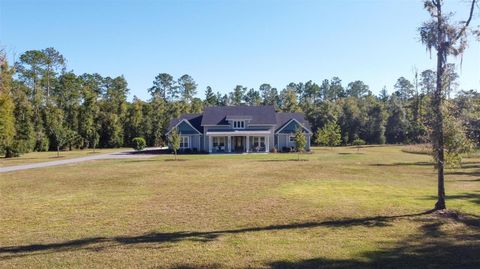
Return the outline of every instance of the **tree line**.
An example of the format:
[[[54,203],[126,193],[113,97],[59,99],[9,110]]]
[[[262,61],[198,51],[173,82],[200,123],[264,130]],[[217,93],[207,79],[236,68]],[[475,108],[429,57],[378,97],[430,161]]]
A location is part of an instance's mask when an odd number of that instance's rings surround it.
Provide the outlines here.
[[[323,144],[330,143],[348,145],[362,141],[368,144],[396,144],[428,142],[431,131],[432,110],[430,105],[436,82],[436,72],[431,70],[415,71],[412,80],[400,76],[394,84],[394,92],[389,94],[385,87],[376,96],[362,80],[353,81],[345,85],[339,77],[325,79],[318,84],[313,81],[290,83],[280,90],[265,82],[256,89],[238,85],[228,93],[215,92],[210,85],[206,87],[204,100],[198,97],[198,85],[190,75],[186,74],[178,78],[166,73],[156,75],[148,91],[152,97],[145,101],[134,96],[132,101],[126,100],[129,93],[127,80],[122,76],[106,77],[96,73],[79,75],[67,70],[65,57],[52,47],[41,50],[25,51],[11,67],[3,51],[0,56],[0,153],[8,157],[14,157],[26,152],[68,149],[103,148],[132,146],[134,137],[143,137],[148,146],[160,146],[166,143],[165,133],[171,119],[179,116],[183,113],[201,113],[206,106],[249,105],[274,105],[277,111],[290,112],[304,112],[318,139],[313,140]],[[448,75],[448,86],[444,96],[447,101],[446,124],[464,139],[478,144],[480,140],[480,95],[476,90],[460,91],[453,98],[451,93],[458,90],[458,76],[452,63],[445,68]],[[331,131],[334,139],[328,137]]]

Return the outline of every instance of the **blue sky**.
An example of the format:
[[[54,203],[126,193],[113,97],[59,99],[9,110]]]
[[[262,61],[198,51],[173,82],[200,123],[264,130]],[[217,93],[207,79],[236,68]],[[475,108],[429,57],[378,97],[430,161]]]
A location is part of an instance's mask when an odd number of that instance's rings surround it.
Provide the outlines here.
[[[198,84],[200,97],[208,84],[216,91],[228,92],[238,84],[255,88],[266,81],[281,90],[290,82],[304,82],[310,80],[320,83],[323,79],[338,75],[345,85],[352,80],[364,80],[375,94],[385,85],[390,93],[397,78],[403,76],[412,79],[414,65],[420,70],[435,67],[435,61],[418,41],[417,27],[429,16],[423,9],[422,1],[413,0],[395,1],[346,1],[132,1],[86,1],[0,0],[0,45],[7,50],[11,59],[27,50],[54,47],[68,59],[68,69],[73,69],[77,74],[97,72],[105,76],[125,75],[132,95],[136,95],[143,99],[149,98],[148,90],[156,73],[167,72],[177,78],[186,73],[191,75]],[[460,87],[467,89],[480,89],[480,42],[472,42],[465,55],[460,73]],[[464,1],[449,0],[449,7],[459,11],[457,15],[465,15],[469,4]],[[477,15],[473,25],[480,25],[480,19]]]

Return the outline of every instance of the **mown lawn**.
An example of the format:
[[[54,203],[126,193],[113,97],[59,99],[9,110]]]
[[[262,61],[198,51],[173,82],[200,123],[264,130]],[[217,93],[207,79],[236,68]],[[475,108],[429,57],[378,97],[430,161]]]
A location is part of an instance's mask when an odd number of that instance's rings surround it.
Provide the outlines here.
[[[46,162],[72,158],[89,156],[97,154],[102,154],[116,152],[118,151],[131,150],[126,148],[122,149],[117,148],[113,149],[96,149],[94,153],[92,149],[84,150],[60,151],[59,157],[56,152],[48,151],[50,152],[33,152],[24,154],[17,158],[8,158],[0,157],[0,167],[4,167],[25,164],[33,163]]]
[[[448,196],[447,206],[461,213],[444,215],[421,213],[433,207],[436,191],[435,173],[428,156],[401,152],[401,147],[384,147],[315,149],[315,153],[301,156],[306,161],[296,161],[297,154],[220,155],[199,155],[181,156],[179,161],[172,161],[172,156],[162,155],[149,159],[100,160],[78,164],[0,174],[0,267],[7,268],[231,268],[480,268],[480,157],[465,159],[463,169],[448,170],[446,184]]]

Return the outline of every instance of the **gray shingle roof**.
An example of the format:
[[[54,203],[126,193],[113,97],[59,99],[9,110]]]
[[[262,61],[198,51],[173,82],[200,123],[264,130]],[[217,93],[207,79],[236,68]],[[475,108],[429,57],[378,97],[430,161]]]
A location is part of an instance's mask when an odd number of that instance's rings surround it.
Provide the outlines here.
[[[204,112],[203,117],[201,124],[202,126],[209,125],[228,125],[228,122],[226,121],[226,117],[230,117],[245,116],[251,117],[250,124],[268,124],[272,125],[276,124],[275,110],[273,106],[225,106],[221,107],[206,107]]]
[[[293,113],[281,112],[275,112],[274,106],[224,106],[222,107],[206,107],[203,114],[184,114],[177,118],[171,120],[168,129],[168,131],[184,119],[188,120],[191,125],[199,131],[203,133],[203,125],[228,125],[226,118],[248,117],[251,119],[250,124],[261,124],[276,125],[276,132],[280,129],[292,119],[295,119],[311,131],[310,123],[305,118],[304,113],[298,112]]]

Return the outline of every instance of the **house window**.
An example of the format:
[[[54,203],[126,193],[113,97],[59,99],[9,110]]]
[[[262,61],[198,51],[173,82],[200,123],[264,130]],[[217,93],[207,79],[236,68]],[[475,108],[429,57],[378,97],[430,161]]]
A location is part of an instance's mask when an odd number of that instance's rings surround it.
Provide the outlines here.
[[[225,150],[225,137],[213,137],[212,140],[212,147],[214,152],[224,152]]]
[[[260,152],[265,151],[265,139],[267,139],[263,136],[252,136],[250,142],[251,140],[251,144],[250,147],[253,152]]]
[[[180,148],[183,149],[189,148],[189,137],[187,136],[183,136],[181,137]]]
[[[213,146],[216,147],[224,147],[225,145],[225,137],[213,137]]]
[[[291,135],[290,137],[289,135],[289,142],[295,142],[295,136]]]
[[[252,137],[252,143],[253,147],[265,147],[265,138],[264,136],[258,137],[254,137],[256,136]]]
[[[237,121],[233,121],[233,128],[236,129],[244,129],[245,127],[245,121],[241,121],[235,120]]]

